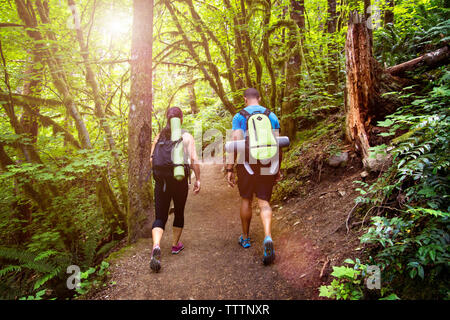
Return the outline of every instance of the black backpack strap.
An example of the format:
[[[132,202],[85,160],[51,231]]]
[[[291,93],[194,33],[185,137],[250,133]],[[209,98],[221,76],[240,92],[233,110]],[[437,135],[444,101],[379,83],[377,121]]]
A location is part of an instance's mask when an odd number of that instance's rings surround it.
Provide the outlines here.
[[[247,121],[248,119],[251,115],[252,115],[244,109],[243,109],[238,113],[240,114],[246,118]],[[264,114],[269,117],[269,116],[271,113],[271,111],[267,108],[265,108],[264,112],[256,111],[252,114],[258,113],[260,113]]]
[[[185,171],[185,175],[188,179],[188,183],[190,186],[191,182],[191,176],[190,165],[186,164],[184,166]]]
[[[177,140],[172,142],[175,144],[176,145],[183,142],[183,138],[181,137]]]
[[[244,157],[244,161],[247,163],[249,163],[249,139],[248,134],[245,138],[245,146]],[[247,127],[248,130],[248,121],[251,115],[249,112],[244,109],[243,109],[238,113],[241,115],[246,119]]]
[[[250,113],[243,109],[238,113],[245,117],[246,120],[248,120],[248,119],[251,115]]]
[[[248,134],[245,138],[245,142],[244,157],[244,161],[247,163],[249,163],[249,156],[250,152],[249,141],[249,137]]]

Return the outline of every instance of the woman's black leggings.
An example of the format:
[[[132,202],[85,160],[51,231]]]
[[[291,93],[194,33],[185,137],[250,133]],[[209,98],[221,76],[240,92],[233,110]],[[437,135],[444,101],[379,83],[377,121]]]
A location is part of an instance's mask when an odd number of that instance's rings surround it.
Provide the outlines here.
[[[186,178],[178,182],[174,177],[164,179],[156,178],[155,181],[154,195],[155,203],[155,220],[152,228],[158,227],[164,229],[168,218],[171,200],[173,199],[174,207],[174,214],[175,216],[173,224],[174,227],[183,228],[184,224],[184,212],[188,191],[188,183]]]

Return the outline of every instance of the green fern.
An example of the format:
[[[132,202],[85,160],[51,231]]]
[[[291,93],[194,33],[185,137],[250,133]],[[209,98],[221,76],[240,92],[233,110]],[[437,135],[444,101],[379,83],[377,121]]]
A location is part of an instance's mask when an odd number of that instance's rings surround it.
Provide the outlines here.
[[[33,286],[28,289],[29,293],[30,293],[40,288],[46,283],[62,274],[63,266],[67,265],[67,257],[53,250],[48,250],[39,254],[16,248],[4,247],[0,247],[0,261],[13,261],[19,264],[14,265],[9,265],[0,270],[0,276],[1,282],[8,282],[7,278],[13,277],[18,273],[23,273],[28,274],[28,278],[36,278]]]
[[[61,273],[62,269],[61,267],[56,267],[53,271],[43,276],[36,281],[34,285],[33,290],[37,290],[38,289],[44,284],[48,281],[56,277]]]
[[[14,265],[10,265],[0,270],[0,278],[10,273],[16,273],[22,271],[22,267],[20,266]]]

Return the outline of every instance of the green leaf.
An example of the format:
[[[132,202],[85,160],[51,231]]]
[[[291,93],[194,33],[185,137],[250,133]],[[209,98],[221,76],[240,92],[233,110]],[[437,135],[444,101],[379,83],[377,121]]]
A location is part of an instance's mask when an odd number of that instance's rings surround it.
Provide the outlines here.
[[[355,264],[355,263],[352,259],[348,258],[343,262],[346,263],[351,264]]]
[[[389,296],[378,299],[380,300],[400,300],[400,299],[395,293],[391,293]]]
[[[319,296],[322,297],[332,298],[333,294],[334,296],[334,291],[331,286],[321,286],[319,289]]]
[[[333,272],[330,274],[338,278],[340,278],[355,279],[360,273],[360,272],[351,268],[344,266],[336,267],[338,266],[333,266]]]
[[[393,123],[394,125],[394,121],[390,119],[387,119],[383,121],[378,121],[377,124],[378,126],[383,127],[390,127]]]

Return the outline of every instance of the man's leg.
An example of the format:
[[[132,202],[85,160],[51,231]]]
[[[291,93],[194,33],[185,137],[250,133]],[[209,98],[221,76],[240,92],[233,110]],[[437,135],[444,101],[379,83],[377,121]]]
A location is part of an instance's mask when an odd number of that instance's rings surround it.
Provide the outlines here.
[[[251,206],[252,202],[252,199],[245,198],[241,198],[241,202],[240,213],[241,220],[243,233],[243,238],[246,239],[249,237],[249,229],[252,216],[252,210]]]
[[[263,243],[263,261],[264,265],[268,265],[274,262],[275,258],[275,254],[273,242],[271,235],[271,230],[272,210],[270,206],[269,201],[258,198],[258,205],[260,209],[260,213],[261,219],[263,225],[265,237]]]
[[[254,188],[252,183],[253,181],[252,177],[248,174],[245,168],[241,165],[237,165],[238,186],[239,192],[241,198],[240,213],[242,228],[242,235],[239,242],[245,249],[251,246],[249,239],[249,232],[250,224],[252,217],[252,208],[253,188]]]
[[[270,236],[271,238],[271,229],[272,211],[271,207],[268,201],[264,200],[262,200],[258,198],[258,205],[260,209],[260,215],[263,226],[265,237]]]

